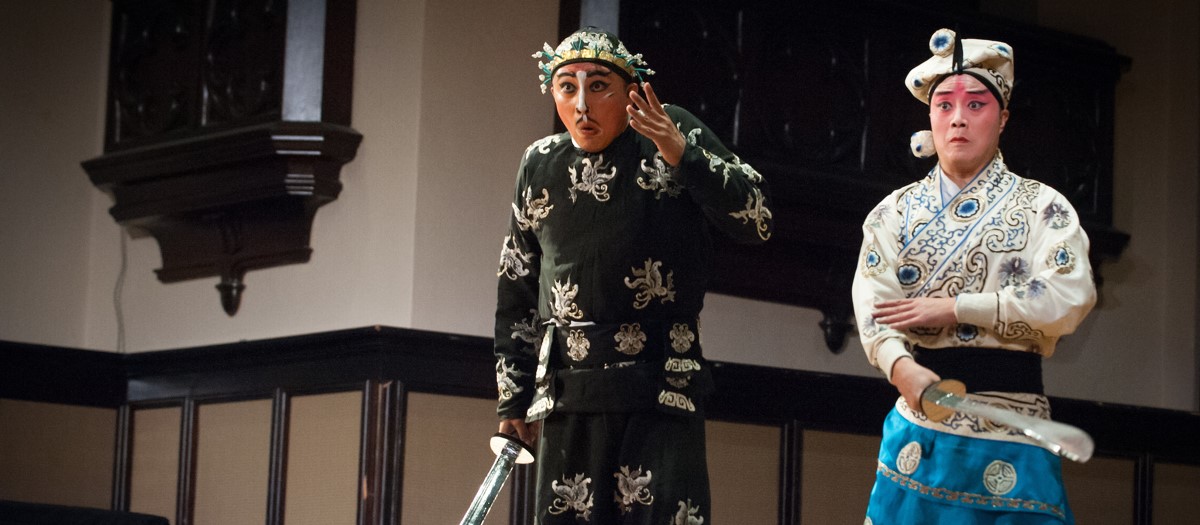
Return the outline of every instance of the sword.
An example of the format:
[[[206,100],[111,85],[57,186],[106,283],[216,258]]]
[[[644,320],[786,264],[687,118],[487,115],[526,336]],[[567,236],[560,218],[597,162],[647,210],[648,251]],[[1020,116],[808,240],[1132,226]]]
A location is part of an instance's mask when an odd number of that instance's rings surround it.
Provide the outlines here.
[[[481,525],[486,517],[495,499],[515,464],[528,464],[535,460],[531,449],[517,438],[503,433],[497,433],[490,439],[490,446],[497,457],[479,489],[475,495],[470,506],[459,525]]]
[[[1021,431],[1023,435],[1052,452],[1073,461],[1084,463],[1090,459],[1094,450],[1094,442],[1086,432],[1076,427],[1062,423],[1044,419],[1035,418],[980,402],[965,397],[966,387],[961,381],[950,379],[933,383],[924,390],[921,397],[921,408],[929,419],[935,422],[942,422],[954,412],[959,412],[984,418],[998,424],[1002,424]]]

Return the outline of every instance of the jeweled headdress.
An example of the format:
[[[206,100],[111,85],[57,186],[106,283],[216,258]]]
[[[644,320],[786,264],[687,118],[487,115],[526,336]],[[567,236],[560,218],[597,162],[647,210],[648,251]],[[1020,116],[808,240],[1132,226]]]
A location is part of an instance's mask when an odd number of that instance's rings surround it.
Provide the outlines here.
[[[544,44],[542,50],[531,56],[547,61],[537,63],[540,70],[541,89],[544,94],[550,82],[553,72],[563,65],[579,62],[594,62],[606,65],[630,81],[643,82],[643,76],[653,75],[654,71],[648,68],[641,54],[632,55],[615,35],[596,27],[587,27],[572,34],[565,39],[554,49],[548,43]]]

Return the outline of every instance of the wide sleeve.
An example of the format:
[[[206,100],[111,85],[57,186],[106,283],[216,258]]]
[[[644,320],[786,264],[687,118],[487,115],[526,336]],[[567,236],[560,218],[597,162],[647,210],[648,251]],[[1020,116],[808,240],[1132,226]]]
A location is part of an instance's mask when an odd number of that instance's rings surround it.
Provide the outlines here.
[[[498,392],[498,414],[501,419],[524,418],[534,394],[535,373],[538,362],[537,352],[543,328],[538,312],[539,278],[542,252],[536,234],[538,227],[537,197],[528,185],[528,160],[522,162],[518,174],[507,233],[503,240],[497,274],[498,282],[495,334],[496,377]]]
[[[1038,340],[1049,337],[1053,338],[1072,333],[1095,304],[1097,296],[1088,255],[1089,239],[1080,224],[1075,210],[1063,195],[1044,185],[1034,208],[1038,216],[1029,219],[1031,234],[1028,248],[1001,260],[999,276],[1002,280],[999,291],[988,293],[965,293],[958,296],[955,309],[959,321],[983,327],[993,327],[998,338],[1016,340]]]
[[[676,123],[686,140],[685,149],[677,170],[678,176],[694,201],[699,205],[710,222],[736,241],[744,243],[762,243],[771,237],[773,221],[766,194],[766,185],[762,175],[727,149],[715,134],[697,118],[682,108],[668,105],[663,107]]]
[[[895,272],[900,246],[901,217],[896,199],[903,193],[898,191],[882,201],[867,217],[862,226],[863,238],[852,286],[852,299],[861,342],[870,364],[880,370],[890,381],[891,369],[897,359],[911,356],[911,344],[905,333],[876,322],[874,318],[875,304],[880,301],[901,299],[905,297]]]

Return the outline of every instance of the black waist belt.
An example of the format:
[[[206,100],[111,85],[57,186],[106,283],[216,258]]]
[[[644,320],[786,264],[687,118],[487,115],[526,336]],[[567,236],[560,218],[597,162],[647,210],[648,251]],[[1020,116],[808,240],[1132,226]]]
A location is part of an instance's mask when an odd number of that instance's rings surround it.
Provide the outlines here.
[[[1042,356],[1036,353],[992,348],[968,347],[955,347],[934,349],[915,347],[912,354],[917,363],[930,369],[944,379],[956,379],[965,383],[969,392],[1007,392],[1044,394],[1042,375]]]

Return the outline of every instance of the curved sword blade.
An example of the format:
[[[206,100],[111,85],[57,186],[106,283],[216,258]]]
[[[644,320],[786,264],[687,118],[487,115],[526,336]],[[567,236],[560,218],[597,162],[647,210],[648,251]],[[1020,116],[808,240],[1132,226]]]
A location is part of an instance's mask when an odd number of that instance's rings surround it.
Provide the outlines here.
[[[1028,438],[1054,453],[1073,461],[1084,463],[1090,459],[1094,451],[1094,442],[1088,434],[1077,427],[1050,420],[1036,418],[976,401],[955,393],[945,391],[939,388],[940,384],[934,383],[923,392],[922,397],[926,401],[951,410],[984,418],[1020,431]]]

